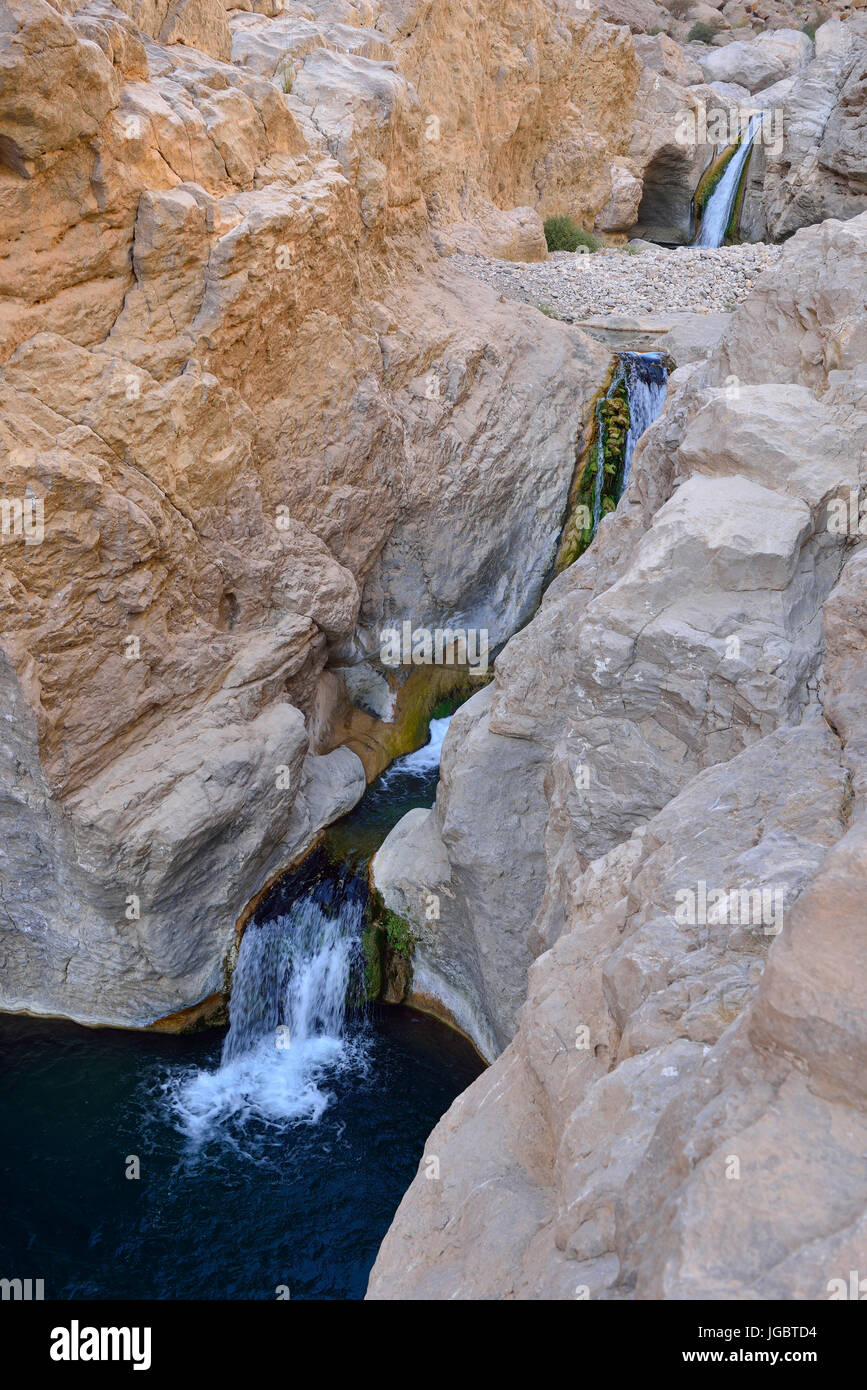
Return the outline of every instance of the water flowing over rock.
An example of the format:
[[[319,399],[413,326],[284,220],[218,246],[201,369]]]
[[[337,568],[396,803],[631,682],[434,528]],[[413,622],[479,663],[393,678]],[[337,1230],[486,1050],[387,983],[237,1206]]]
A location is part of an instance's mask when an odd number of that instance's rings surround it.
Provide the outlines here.
[[[198,1071],[174,1083],[171,1105],[188,1140],[197,1145],[210,1138],[219,1123],[249,1117],[273,1121],[318,1120],[330,1100],[322,1081],[343,1066],[357,1064],[364,1039],[350,1036],[346,1021],[348,991],[361,972],[361,932],[364,904],[361,884],[350,875],[336,873],[332,879],[304,888],[288,912],[252,922],[243,935],[233,979],[229,1026],[218,1069]]]
[[[475,974],[464,1013],[479,1015],[503,1053],[446,1114],[426,1145],[440,1159],[440,1182],[413,1181],[380,1252],[369,1286],[369,1298],[827,1298],[830,1280],[857,1266],[864,1248],[867,1035],[860,1006],[867,984],[861,904],[867,839],[858,721],[864,664],[863,577],[858,526],[836,525],[838,499],[857,498],[867,451],[864,363],[867,215],[799,232],[739,311],[711,358],[673,375],[665,408],[637,449],[629,492],[590,550],[552,584],[537,615],[497,659],[494,682],[454,717],[445,745],[436,809],[399,823],[377,860],[376,880],[385,898],[416,919],[416,884],[440,894],[442,957],[473,947]],[[535,958],[521,1013],[513,963],[521,952]]]
[[[702,247],[717,247],[723,244],[735,208],[739,186],[744,169],[752,153],[755,140],[761,129],[761,116],[752,117],[736,151],[728,163],[722,177],[707,202],[695,244]]]
[[[738,230],[744,241],[783,240],[797,229],[830,218],[850,218],[867,208],[861,149],[865,102],[864,65],[867,18],[855,15],[821,24],[814,44],[808,35],[784,24],[775,27],[718,46],[690,45],[684,48],[665,34],[634,36],[634,47],[643,67],[629,153],[630,165],[643,184],[634,234],[665,242],[689,242],[695,232],[691,201],[702,176],[727,147],[739,140],[756,111],[766,112],[764,127],[753,144]]]

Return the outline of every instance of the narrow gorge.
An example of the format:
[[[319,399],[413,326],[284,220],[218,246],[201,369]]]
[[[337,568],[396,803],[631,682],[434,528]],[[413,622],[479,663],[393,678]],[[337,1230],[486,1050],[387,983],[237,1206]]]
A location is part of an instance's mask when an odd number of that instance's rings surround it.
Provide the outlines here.
[[[867,698],[862,482],[867,444],[867,7],[778,0],[484,0],[364,0],[0,0],[0,691],[0,1034],[7,1122],[2,1155],[10,1209],[0,1237],[2,1298],[92,1301],[434,1300],[648,1302],[830,1301],[867,1295],[867,948],[859,901],[867,844],[860,728]]]

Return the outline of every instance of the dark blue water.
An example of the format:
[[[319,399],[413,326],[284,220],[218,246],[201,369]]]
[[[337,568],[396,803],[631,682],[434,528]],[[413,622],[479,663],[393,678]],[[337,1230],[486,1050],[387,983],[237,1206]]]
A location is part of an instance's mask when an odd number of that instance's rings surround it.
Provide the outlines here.
[[[190,1298],[275,1299],[282,1285],[293,1299],[361,1299],[381,1240],[424,1153],[425,1138],[452,1101],[483,1068],[470,1044],[437,1021],[400,1007],[352,1010],[335,1022],[356,953],[344,941],[366,891],[363,868],[370,853],[409,804],[432,804],[437,776],[438,748],[396,765],[368,797],[375,832],[361,807],[297,873],[275,887],[247,930],[233,987],[231,1045],[225,1049],[226,1028],[183,1037],[81,1028],[74,1024],[0,1016],[0,1091],[2,1095],[0,1277],[44,1278],[46,1298]],[[292,1049],[274,1047],[274,1024],[292,1020]],[[309,936],[301,961],[291,958],[301,930]],[[132,1155],[139,1159],[140,1178],[127,1178]]]
[[[275,1298],[277,1285],[287,1284],[293,1298],[361,1299],[378,1246],[423,1154],[425,1137],[453,1099],[482,1069],[468,1043],[432,1019],[401,1008],[382,1008],[370,1023],[366,1067],[337,1073],[330,1081],[333,1100],[317,1123],[269,1125],[257,1120],[233,1127],[192,1154],[160,1095],[165,1079],[183,1069],[217,1068],[222,1040],[218,1034],[178,1038],[81,1029],[71,1024],[0,1018],[0,1067],[3,1098],[1,1275],[45,1279],[45,1298]],[[141,1159],[141,1179],[126,1179],[127,1156]]]

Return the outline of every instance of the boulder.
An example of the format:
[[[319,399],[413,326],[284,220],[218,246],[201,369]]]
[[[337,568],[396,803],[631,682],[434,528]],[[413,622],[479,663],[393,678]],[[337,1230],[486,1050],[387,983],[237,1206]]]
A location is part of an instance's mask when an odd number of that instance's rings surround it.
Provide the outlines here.
[[[611,192],[607,202],[597,217],[595,225],[597,229],[606,232],[624,231],[635,225],[643,191],[643,183],[625,163],[614,163],[611,167]]]
[[[807,65],[813,56],[813,44],[807,35],[796,30],[779,29],[763,34],[752,40],[735,42],[718,49],[714,48],[697,59],[708,82],[725,82],[740,85],[752,93],[758,92]]]
[[[655,35],[635,35],[633,39],[634,48],[643,66],[683,86],[687,86],[705,81],[701,66],[690,57],[680,45],[663,32]]]
[[[485,212],[477,206],[474,223],[454,223],[443,230],[433,229],[433,237],[438,249],[444,255],[460,252],[519,262],[533,262],[547,259],[547,246],[542,219],[531,207],[517,208],[506,211],[492,207]]]

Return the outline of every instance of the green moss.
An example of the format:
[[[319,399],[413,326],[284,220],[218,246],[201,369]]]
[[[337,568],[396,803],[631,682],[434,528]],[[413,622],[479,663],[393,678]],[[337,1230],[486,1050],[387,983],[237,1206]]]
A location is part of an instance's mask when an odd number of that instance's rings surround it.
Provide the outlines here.
[[[696,225],[700,224],[709,200],[722,178],[729,163],[736,153],[738,148],[738,142],[726,148],[719,157],[715,159],[700,180],[693,199],[693,209]]]
[[[435,709],[445,701],[452,701],[450,712],[486,684],[492,676],[474,677],[467,667],[445,665],[426,665],[410,667],[408,674],[391,674],[388,679],[397,693],[396,709],[392,721],[388,723],[363,715],[348,728],[342,740],[363,759],[369,781],[397,758],[424,746],[429,737],[429,723]]]
[[[362,934],[362,946],[364,965],[363,994],[366,1001],[371,1002],[379,998],[382,988],[382,960],[381,956],[382,932],[372,925],[367,925]]]
[[[608,387],[604,395],[597,398],[594,410],[594,424],[589,444],[571,502],[569,519],[564,529],[556,564],[557,573],[568,567],[587,549],[595,534],[592,520],[595,500],[601,441],[601,464],[603,475],[601,491],[601,515],[614,512],[622,490],[626,443],[630,424],[627,381],[623,378]]]

